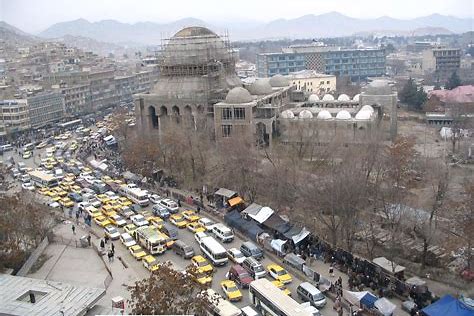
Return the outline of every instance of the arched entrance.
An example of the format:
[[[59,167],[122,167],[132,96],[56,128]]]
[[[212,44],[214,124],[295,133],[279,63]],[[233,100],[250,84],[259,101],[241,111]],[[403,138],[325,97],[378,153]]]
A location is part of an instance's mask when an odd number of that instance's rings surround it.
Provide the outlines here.
[[[168,116],[168,110],[166,106],[161,106],[160,109],[160,116]]]
[[[156,113],[155,107],[153,106],[149,106],[148,109],[149,114],[151,123],[151,127],[155,129],[158,129],[158,117]]]

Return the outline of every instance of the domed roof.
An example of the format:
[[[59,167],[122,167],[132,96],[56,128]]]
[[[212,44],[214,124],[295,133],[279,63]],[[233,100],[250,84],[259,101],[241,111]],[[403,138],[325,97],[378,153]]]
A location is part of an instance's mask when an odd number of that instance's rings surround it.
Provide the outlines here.
[[[358,103],[360,95],[361,94],[357,94],[353,97],[353,101],[357,101]]]
[[[237,104],[248,103],[252,101],[253,100],[251,95],[250,95],[249,91],[241,87],[235,87],[229,91],[225,99],[225,103],[232,104]]]
[[[349,95],[348,97],[346,94],[343,94],[339,95],[339,96],[337,100],[340,101],[350,101]]]
[[[366,110],[362,110],[358,112],[355,117],[356,120],[369,120],[371,117],[373,113],[373,112]]]
[[[277,74],[270,78],[270,85],[273,87],[285,87],[289,86],[289,80],[280,74]]]
[[[374,112],[374,110],[372,106],[368,105],[364,105],[360,110],[361,111],[368,111],[372,113]]]
[[[299,113],[298,117],[302,119],[309,119],[313,118],[313,114],[308,110],[304,110]]]
[[[270,84],[269,79],[258,79],[248,87],[249,92],[254,95],[264,95],[269,94],[273,92],[272,87]]]
[[[173,37],[173,38],[184,37],[205,36],[210,35],[218,36],[216,34],[207,28],[203,27],[195,26],[191,26],[193,27],[187,27],[182,29],[176,33]]]
[[[309,100],[307,101],[312,103],[320,101],[319,96],[315,94],[311,94],[308,99]]]
[[[324,101],[334,101],[334,97],[330,94],[325,94],[322,99]]]
[[[332,119],[332,116],[330,112],[326,110],[323,110],[319,112],[317,116],[317,119],[328,120],[328,119]]]
[[[389,95],[393,93],[392,89],[387,80],[378,79],[373,81],[368,85],[367,86],[365,90],[365,93],[371,95]]]
[[[338,112],[336,116],[336,119],[341,120],[348,120],[352,118],[350,113],[349,112],[345,110],[342,110]]]
[[[280,116],[281,118],[286,119],[291,119],[295,117],[294,113],[290,110],[286,110],[284,111],[280,114]]]

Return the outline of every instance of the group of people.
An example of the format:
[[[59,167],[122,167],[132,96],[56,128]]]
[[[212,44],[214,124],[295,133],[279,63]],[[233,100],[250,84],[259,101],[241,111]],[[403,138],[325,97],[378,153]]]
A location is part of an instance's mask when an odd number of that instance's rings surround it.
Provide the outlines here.
[[[111,240],[110,242],[110,246],[108,247],[107,254],[108,260],[109,262],[113,262],[114,261],[115,251],[115,247],[113,242]],[[100,243],[100,247],[101,253],[104,253],[106,249],[106,245],[108,244],[109,239],[107,235],[105,235],[103,239],[101,239]]]

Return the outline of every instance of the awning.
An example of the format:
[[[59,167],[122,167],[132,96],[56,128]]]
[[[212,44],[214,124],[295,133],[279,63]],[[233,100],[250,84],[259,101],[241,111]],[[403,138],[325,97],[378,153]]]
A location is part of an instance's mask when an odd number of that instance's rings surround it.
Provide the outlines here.
[[[270,243],[271,247],[277,251],[281,253],[285,252],[283,250],[283,248],[284,244],[288,241],[284,240],[278,239],[273,239]]]
[[[370,292],[366,291],[362,291],[358,292],[353,291],[343,290],[344,294],[343,296],[347,301],[353,305],[359,306],[360,308],[360,300],[368,293]]]
[[[252,204],[247,207],[247,208],[242,211],[242,214],[249,214],[256,215],[260,210],[263,206],[260,205],[256,203],[252,203]]]
[[[233,198],[232,197],[229,201],[228,199],[228,203],[231,207],[244,202],[242,198],[238,196]]]
[[[248,216],[255,220],[257,222],[261,224],[269,218],[274,212],[270,207],[262,207],[257,214],[253,215],[254,214],[248,214]]]
[[[422,309],[423,314],[429,316],[474,316],[474,309],[465,304],[461,301],[455,298],[450,295],[446,295],[437,301],[430,305]]]
[[[396,308],[396,305],[389,301],[389,300],[385,298],[381,298],[376,301],[375,300],[374,306],[385,316],[392,316]]]
[[[306,238],[310,233],[306,228],[303,228],[299,234],[291,237],[295,245],[297,244]]]
[[[297,235],[301,233],[302,229],[301,227],[297,226],[293,226],[292,228],[285,233],[284,234],[285,237],[289,239],[292,239],[292,237]]]
[[[289,230],[290,230],[291,226],[290,225],[287,221],[283,220],[280,215],[274,213],[264,222],[261,224],[264,226],[271,229],[283,234]]]
[[[224,188],[219,188],[215,193],[215,195],[219,195],[225,197],[229,199],[235,196],[237,193],[231,190]]]
[[[418,277],[415,276],[410,278],[405,281],[406,283],[412,286],[425,286],[426,284],[426,282]]]
[[[397,273],[401,272],[405,270],[405,267],[398,265],[395,263],[389,260],[384,257],[379,257],[374,259],[373,258],[373,263],[374,263],[385,270],[386,271],[390,273]]]

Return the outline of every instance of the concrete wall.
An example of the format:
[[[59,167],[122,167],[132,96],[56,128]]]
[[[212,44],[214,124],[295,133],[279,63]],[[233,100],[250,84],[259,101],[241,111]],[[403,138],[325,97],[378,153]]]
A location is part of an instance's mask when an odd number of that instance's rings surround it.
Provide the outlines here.
[[[43,252],[49,244],[49,240],[46,236],[39,245],[32,253],[24,264],[17,273],[16,275],[19,276],[25,276],[28,274],[32,267],[37,261]]]

